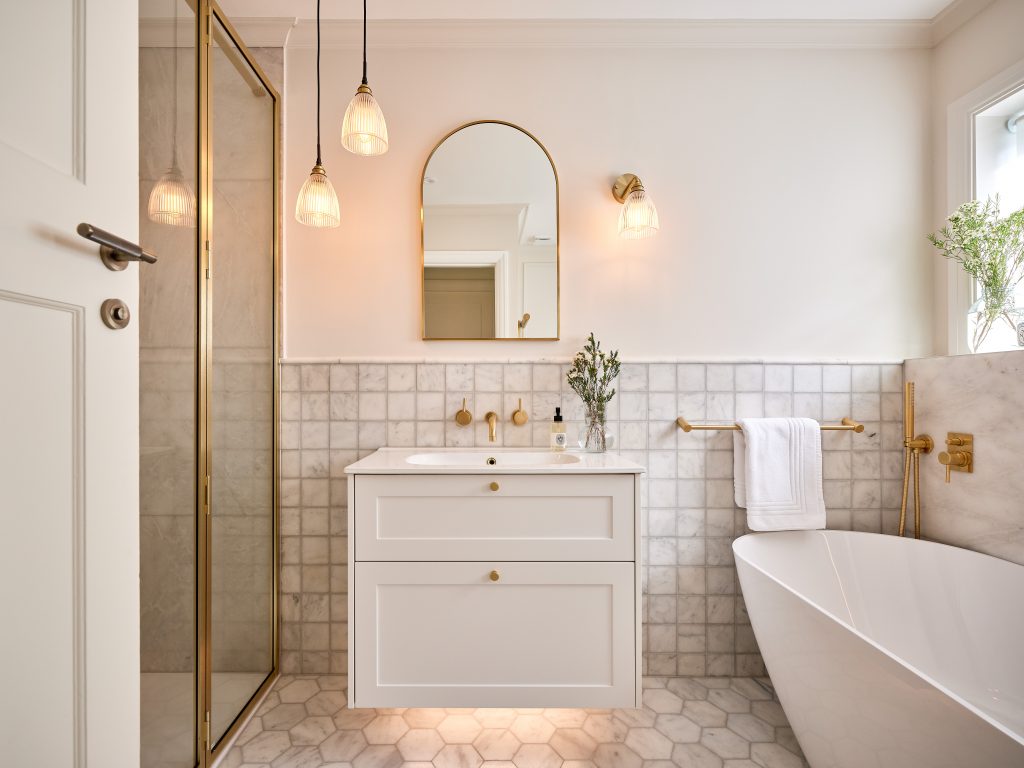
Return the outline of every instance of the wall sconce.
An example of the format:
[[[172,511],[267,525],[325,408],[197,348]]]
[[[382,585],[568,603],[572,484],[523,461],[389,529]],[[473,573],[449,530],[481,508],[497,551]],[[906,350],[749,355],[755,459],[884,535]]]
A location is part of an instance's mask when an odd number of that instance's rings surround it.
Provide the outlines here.
[[[618,176],[612,188],[613,196],[624,207],[620,213],[618,229],[620,237],[627,239],[642,239],[654,236],[659,231],[659,221],[656,207],[645,191],[642,182],[635,174],[629,173]]]

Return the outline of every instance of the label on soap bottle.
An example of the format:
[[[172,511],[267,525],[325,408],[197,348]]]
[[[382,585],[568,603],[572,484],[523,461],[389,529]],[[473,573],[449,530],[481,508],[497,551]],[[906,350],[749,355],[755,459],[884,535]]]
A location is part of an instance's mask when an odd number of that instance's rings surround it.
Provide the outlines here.
[[[567,435],[565,431],[553,431],[551,434],[551,446],[552,450],[565,450],[567,445]]]

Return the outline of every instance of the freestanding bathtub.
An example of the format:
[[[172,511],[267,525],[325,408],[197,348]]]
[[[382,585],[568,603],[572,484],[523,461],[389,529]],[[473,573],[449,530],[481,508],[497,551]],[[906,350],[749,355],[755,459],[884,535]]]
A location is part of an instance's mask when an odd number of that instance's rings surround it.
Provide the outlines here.
[[[747,612],[776,690],[811,768],[1021,768],[1024,764],[1024,567],[981,554],[939,544],[884,535],[838,531],[802,531],[746,535],[733,542]]]

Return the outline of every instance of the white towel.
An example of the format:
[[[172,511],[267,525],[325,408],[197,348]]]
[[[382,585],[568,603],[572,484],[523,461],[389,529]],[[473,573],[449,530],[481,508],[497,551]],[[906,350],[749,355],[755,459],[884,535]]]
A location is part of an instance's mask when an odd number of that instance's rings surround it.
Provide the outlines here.
[[[741,430],[734,433],[734,469],[735,499],[737,506],[746,508],[748,527],[755,531],[824,529],[826,520],[822,481],[821,437],[819,424],[812,419],[798,418],[738,419]]]

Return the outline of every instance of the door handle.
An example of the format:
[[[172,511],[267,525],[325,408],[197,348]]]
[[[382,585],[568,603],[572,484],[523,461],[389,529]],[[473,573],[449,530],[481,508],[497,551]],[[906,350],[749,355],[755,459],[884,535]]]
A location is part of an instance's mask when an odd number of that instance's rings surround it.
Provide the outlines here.
[[[84,222],[78,225],[77,232],[82,237],[100,245],[100,257],[106,267],[113,271],[123,271],[131,261],[139,261],[152,264],[157,262],[157,257],[145,250],[140,246],[89,224]]]

